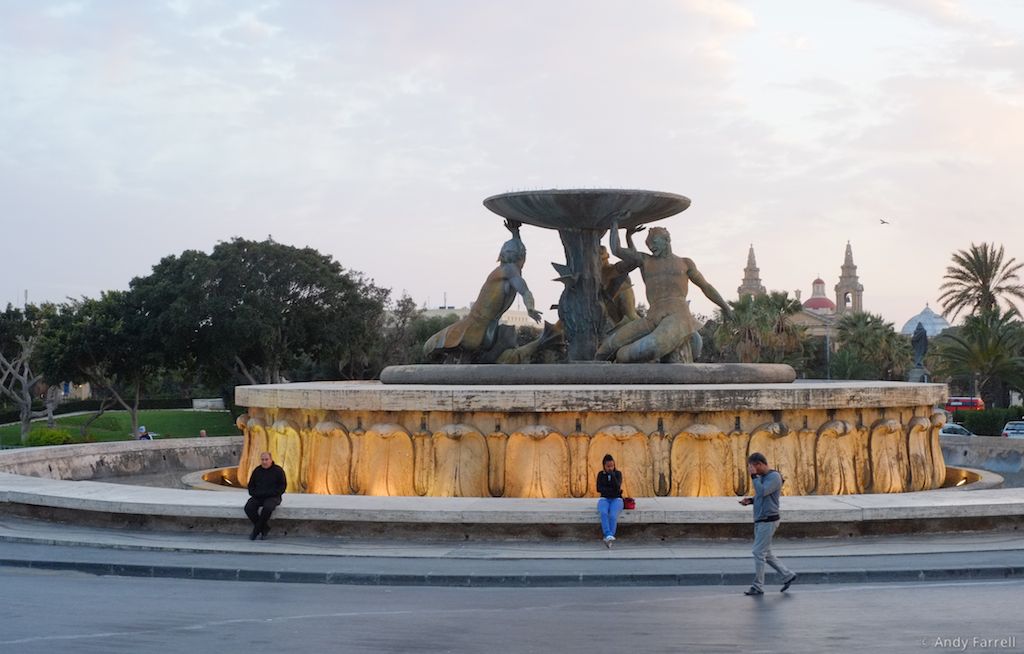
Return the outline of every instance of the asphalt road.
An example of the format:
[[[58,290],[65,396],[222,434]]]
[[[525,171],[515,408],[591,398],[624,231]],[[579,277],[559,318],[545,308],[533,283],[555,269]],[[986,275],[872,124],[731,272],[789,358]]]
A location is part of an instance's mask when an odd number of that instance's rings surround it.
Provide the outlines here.
[[[1020,618],[1024,581],[795,586],[784,595],[771,586],[764,597],[748,598],[733,586],[658,588],[440,588],[366,587],[106,577],[0,568],[0,596],[3,606],[0,651],[6,654],[44,652],[161,653],[204,652],[257,654],[263,652],[529,652],[567,654],[578,652],[823,652],[1024,651],[1024,624]],[[998,648],[991,639],[1015,639]]]

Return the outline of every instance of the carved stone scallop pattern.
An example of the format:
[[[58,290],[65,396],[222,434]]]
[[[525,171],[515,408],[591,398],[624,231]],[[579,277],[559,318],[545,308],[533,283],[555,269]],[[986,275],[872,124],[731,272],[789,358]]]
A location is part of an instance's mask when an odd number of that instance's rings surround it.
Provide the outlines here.
[[[350,480],[351,448],[347,432],[341,424],[333,421],[318,422],[312,430],[303,430],[299,433],[306,439],[307,446],[304,450],[305,457],[305,492],[316,494],[351,494]]]
[[[546,498],[569,497],[569,452],[565,436],[549,427],[543,426],[531,426],[513,432],[509,437],[506,449],[505,482],[505,497],[527,497]]]
[[[433,464],[433,472],[428,494],[432,496],[457,497],[483,497],[489,494],[488,475],[488,449],[486,439],[480,432],[469,426],[468,425],[446,425],[434,433],[432,441]]]
[[[411,496],[416,494],[413,485],[413,447],[410,435],[402,426],[395,424],[374,424],[360,436],[359,457],[357,461],[360,494],[367,495],[400,496]]]
[[[907,461],[906,442],[901,424],[895,420],[882,418],[871,425],[869,432],[869,442],[872,478],[872,491],[878,493],[897,493],[906,491],[906,481],[909,470]]]
[[[298,427],[292,420],[280,419],[274,422],[268,431],[268,448],[277,464],[281,466],[285,473],[287,481],[287,487],[286,492],[302,492],[302,457],[303,441],[299,434]]]
[[[789,431],[783,423],[771,422],[756,426],[752,432],[748,447],[748,454],[754,452],[760,452],[766,456],[772,467],[780,473],[785,481],[782,488],[782,495],[794,495],[802,485],[802,478],[804,474],[800,467],[799,447],[800,443],[796,433]]]
[[[636,497],[651,497],[655,495],[650,454],[647,435],[633,427],[625,425],[615,425],[602,428],[591,437],[588,459],[588,477],[590,481],[589,496],[597,497],[596,486],[596,476],[602,468],[602,460],[605,454],[611,454],[616,462],[616,466],[622,473],[624,494]]]
[[[817,430],[804,428],[796,432],[798,444],[798,469],[800,473],[793,481],[793,485],[796,489],[794,495],[808,495],[814,493],[817,483],[816,449],[817,443]]]
[[[946,412],[939,410],[932,412],[930,419],[931,423],[930,437],[932,488],[938,488],[942,486],[946,478],[946,469],[940,443],[940,433],[941,429],[946,423]]]
[[[236,419],[235,423],[238,430],[242,432],[243,436],[243,444],[239,459],[239,465],[236,472],[236,477],[240,482],[244,476],[245,480],[244,484],[248,484],[248,479],[252,469],[247,466],[250,459],[249,452],[252,442],[248,426],[251,416],[247,413],[242,413]]]
[[[830,421],[819,427],[816,448],[817,463],[816,468],[817,474],[816,495],[837,495],[865,492],[861,485],[861,476],[857,469],[857,460],[861,458],[866,464],[867,444],[862,431],[854,429],[850,423],[843,421]]]
[[[920,491],[929,489],[932,483],[931,472],[931,459],[930,438],[931,422],[928,418],[920,417],[913,417],[907,426],[908,477],[906,487],[907,491]]]
[[[252,471],[259,463],[259,455],[265,451],[270,451],[265,421],[258,417],[249,418],[246,433],[247,446],[242,453],[247,457],[240,465],[237,475],[241,486],[247,486]]]
[[[488,464],[489,490],[492,497],[500,497],[504,495],[505,489],[505,472],[506,450],[508,438],[507,434],[497,430],[487,435],[487,443],[489,459]]]
[[[671,463],[672,495],[679,496],[711,496],[735,494],[735,471],[734,447],[731,436],[726,434],[717,426],[706,424],[694,424],[675,435],[672,445]]]
[[[236,476],[243,486],[265,450],[287,471],[289,492],[407,496],[506,497],[596,497],[595,478],[604,454],[612,454],[623,473],[625,493],[635,496],[731,496],[751,493],[745,462],[749,453],[760,450],[786,479],[783,493],[829,495],[916,491],[940,487],[945,482],[945,468],[938,437],[946,416],[927,405],[886,409],[753,412],[659,412],[653,415],[608,411],[598,414],[565,412],[551,414],[549,424],[530,424],[539,414],[526,419],[488,413],[431,411],[382,412],[253,407],[236,420],[245,437]]]

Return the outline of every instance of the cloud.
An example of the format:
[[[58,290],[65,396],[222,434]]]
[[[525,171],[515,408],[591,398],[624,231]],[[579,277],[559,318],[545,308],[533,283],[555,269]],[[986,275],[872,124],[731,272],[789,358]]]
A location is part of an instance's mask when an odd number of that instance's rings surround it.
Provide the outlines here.
[[[166,0],[164,4],[171,11],[180,17],[187,16],[192,10],[195,3],[191,0]]]
[[[45,15],[57,19],[62,19],[72,17],[82,13],[84,6],[82,2],[66,2],[61,4],[48,6],[44,10]]]
[[[49,255],[75,269],[74,287],[119,288],[167,254],[238,235],[316,247],[389,287],[408,289],[418,301],[442,296],[459,305],[472,299],[506,235],[499,218],[480,206],[485,196],[514,189],[586,186],[638,187],[678,192],[693,198],[692,209],[666,222],[681,253],[693,256],[714,285],[727,294],[738,284],[749,241],[754,240],[764,279],[771,288],[807,287],[817,272],[831,281],[849,237],[865,279],[868,307],[899,318],[897,300],[885,298],[894,267],[909,266],[922,280],[962,234],[957,221],[970,220],[977,228],[1009,230],[1015,170],[1020,170],[1019,97],[1011,84],[1015,33],[1001,35],[1007,51],[997,50],[993,34],[942,28],[930,18],[912,47],[864,32],[847,48],[858,5],[836,4],[836,17],[785,13],[788,24],[750,5],[709,0],[485,3],[357,2],[241,5],[180,0],[166,4],[85,5],[74,21],[53,21],[37,11],[0,9],[0,58],[10,63],[0,103],[0,185],[10,221],[49,227]],[[526,275],[542,307],[558,300],[550,262],[565,260],[557,233],[527,226],[522,234],[531,251]],[[39,271],[13,285],[59,289],[68,276]],[[9,270],[33,270],[30,253],[12,253]],[[906,16],[936,8],[896,2]],[[894,218],[893,231],[877,232],[878,215]],[[813,58],[802,51],[804,34],[814,34]],[[900,292],[933,292],[916,279]]]
[[[988,23],[980,19],[967,10],[963,4],[957,0],[861,0],[863,1],[903,12],[907,14],[924,18],[941,27],[970,30],[987,29]]]
[[[715,0],[685,0],[684,6],[696,14],[711,19],[716,27],[732,32],[749,30],[756,25],[755,15],[736,2]]]
[[[807,51],[812,49],[812,44],[811,40],[808,36],[799,34],[790,33],[779,36],[778,41],[783,48],[799,52]]]
[[[236,13],[225,22],[204,25],[196,32],[199,36],[221,46],[242,47],[247,47],[275,37],[282,31],[282,27],[266,19],[265,15],[271,10],[275,8],[275,4],[263,4],[252,10],[241,11]]]

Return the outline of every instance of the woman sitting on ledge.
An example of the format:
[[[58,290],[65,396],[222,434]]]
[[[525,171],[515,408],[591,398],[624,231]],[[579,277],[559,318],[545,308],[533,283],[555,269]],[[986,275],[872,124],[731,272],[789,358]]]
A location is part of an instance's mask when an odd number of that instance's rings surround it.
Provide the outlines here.
[[[623,509],[622,488],[622,473],[616,469],[615,461],[610,454],[606,454],[602,459],[603,470],[597,474],[596,488],[601,497],[598,501],[598,507],[605,544],[610,549],[615,538],[618,517]]]

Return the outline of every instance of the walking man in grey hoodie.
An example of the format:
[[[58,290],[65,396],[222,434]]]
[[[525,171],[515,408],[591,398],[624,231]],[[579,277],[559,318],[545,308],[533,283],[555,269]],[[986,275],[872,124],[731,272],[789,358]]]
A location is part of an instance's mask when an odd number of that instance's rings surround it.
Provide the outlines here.
[[[754,530],[754,542],[752,551],[755,564],[755,576],[752,587],[743,593],[749,596],[759,596],[764,594],[763,588],[766,563],[774,568],[783,577],[783,584],[780,591],[784,593],[798,577],[774,556],[771,550],[771,542],[779,523],[779,510],[781,489],[784,480],[778,472],[769,468],[766,458],[762,453],[756,452],[749,455],[747,462],[748,473],[751,475],[754,492],[753,497],[745,497],[739,501],[743,505],[753,505]]]

